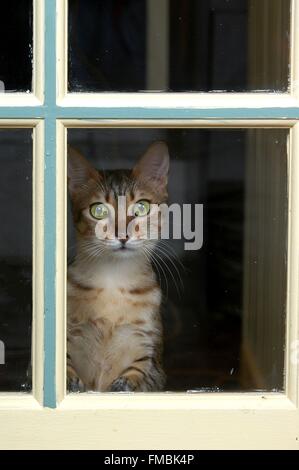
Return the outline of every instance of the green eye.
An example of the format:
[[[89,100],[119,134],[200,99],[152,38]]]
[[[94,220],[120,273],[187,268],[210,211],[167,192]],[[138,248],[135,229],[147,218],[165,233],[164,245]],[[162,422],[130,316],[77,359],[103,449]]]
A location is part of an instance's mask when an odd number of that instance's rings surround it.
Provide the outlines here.
[[[139,200],[134,206],[134,215],[137,217],[141,217],[145,216],[149,213],[150,209],[150,202],[146,200]]]
[[[90,206],[90,214],[96,219],[101,220],[108,217],[109,211],[108,207],[105,204],[101,203],[95,203]]]

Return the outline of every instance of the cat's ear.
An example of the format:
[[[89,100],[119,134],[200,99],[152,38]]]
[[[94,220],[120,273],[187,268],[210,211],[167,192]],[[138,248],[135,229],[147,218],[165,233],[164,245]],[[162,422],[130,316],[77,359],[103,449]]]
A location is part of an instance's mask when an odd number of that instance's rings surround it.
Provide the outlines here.
[[[156,142],[150,145],[150,146],[138,162],[133,171],[134,176],[139,179],[145,181],[151,181],[159,187],[166,187],[168,179],[169,167],[169,154],[167,145],[163,142]]]
[[[71,197],[77,194],[84,189],[90,180],[99,181],[100,177],[99,172],[94,168],[90,164],[77,150],[70,146],[68,146],[68,186]]]

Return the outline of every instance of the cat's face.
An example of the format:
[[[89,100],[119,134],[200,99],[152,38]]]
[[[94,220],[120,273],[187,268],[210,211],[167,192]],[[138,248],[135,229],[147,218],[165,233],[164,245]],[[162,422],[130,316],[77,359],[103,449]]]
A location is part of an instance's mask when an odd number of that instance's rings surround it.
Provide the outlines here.
[[[160,141],[151,145],[132,170],[113,170],[103,172],[92,167],[85,158],[73,149],[69,149],[68,164],[68,185],[72,203],[74,221],[78,237],[79,249],[82,254],[94,259],[102,257],[124,258],[141,254],[148,258],[156,242],[160,231],[161,218],[157,216],[159,204],[167,202],[167,182],[169,167],[169,159],[167,146]]]

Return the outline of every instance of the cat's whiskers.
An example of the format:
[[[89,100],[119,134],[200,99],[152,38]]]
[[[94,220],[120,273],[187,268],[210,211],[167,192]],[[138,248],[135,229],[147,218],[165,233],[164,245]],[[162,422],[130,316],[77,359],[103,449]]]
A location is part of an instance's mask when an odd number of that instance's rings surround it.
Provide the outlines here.
[[[156,268],[159,280],[159,284],[161,288],[162,285],[160,272],[159,270],[154,259],[153,260],[150,253],[143,245],[141,249],[141,250],[146,259],[150,266],[152,266],[152,262]]]
[[[178,294],[180,297],[180,290],[174,275],[173,275],[172,271],[168,265],[166,261],[161,255],[160,253],[157,253],[157,251],[153,251],[153,254],[155,254],[163,264],[166,268],[170,275],[173,281]],[[154,248],[157,249],[157,247]]]
[[[143,249],[149,254],[150,258],[151,259],[158,270],[159,273],[159,268],[160,268],[164,277],[166,286],[166,298],[168,298],[168,291],[169,293],[168,285],[168,281],[167,276],[164,269],[159,260],[155,257],[155,253],[145,246],[143,246]],[[160,277],[160,281],[161,283],[161,279]]]
[[[177,254],[172,246],[164,240],[160,239],[159,241],[159,245],[163,245],[167,252],[169,249],[169,255],[173,257],[184,271],[185,272],[187,272],[186,266],[183,263]]]
[[[170,256],[165,249],[166,248],[158,245],[160,244],[156,244],[155,246],[154,244],[154,250],[156,250],[162,255],[166,257],[173,267],[178,277],[179,282],[181,286],[181,290],[178,289],[178,293],[179,293],[184,290],[184,286],[181,275],[178,268],[175,264],[173,260]]]
[[[106,247],[103,245],[92,243],[91,241],[85,241],[80,243],[82,250],[78,250],[79,252],[76,258],[78,260],[84,261],[91,260],[98,258],[101,254],[107,251]]]

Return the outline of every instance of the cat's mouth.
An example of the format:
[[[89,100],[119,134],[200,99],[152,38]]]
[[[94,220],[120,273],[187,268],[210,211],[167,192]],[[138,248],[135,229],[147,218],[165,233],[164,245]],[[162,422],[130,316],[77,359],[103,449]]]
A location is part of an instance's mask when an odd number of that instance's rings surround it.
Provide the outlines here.
[[[126,243],[125,243],[118,241],[120,242],[116,244],[118,245],[113,246],[113,251],[118,252],[124,252],[133,251],[131,250],[135,248],[133,246]]]
[[[136,240],[129,239],[125,241],[120,239],[116,239],[112,242],[113,241],[106,241],[106,246],[110,248],[110,250],[116,253],[120,253],[124,254],[129,253],[136,251],[136,249],[140,248],[141,244],[142,244],[140,240],[136,241]]]
[[[126,245],[121,245],[115,249],[117,250],[115,251],[131,251],[135,249],[135,247],[134,246],[125,244]]]
[[[140,245],[140,243],[135,243],[131,241],[125,241],[127,242],[121,241],[119,239],[119,241],[118,245],[114,247],[114,251],[118,252],[116,253],[128,254],[135,251]]]
[[[122,246],[115,247],[113,251],[117,257],[123,258],[124,257],[129,257],[133,255],[136,250],[136,248],[132,246],[120,245]]]

